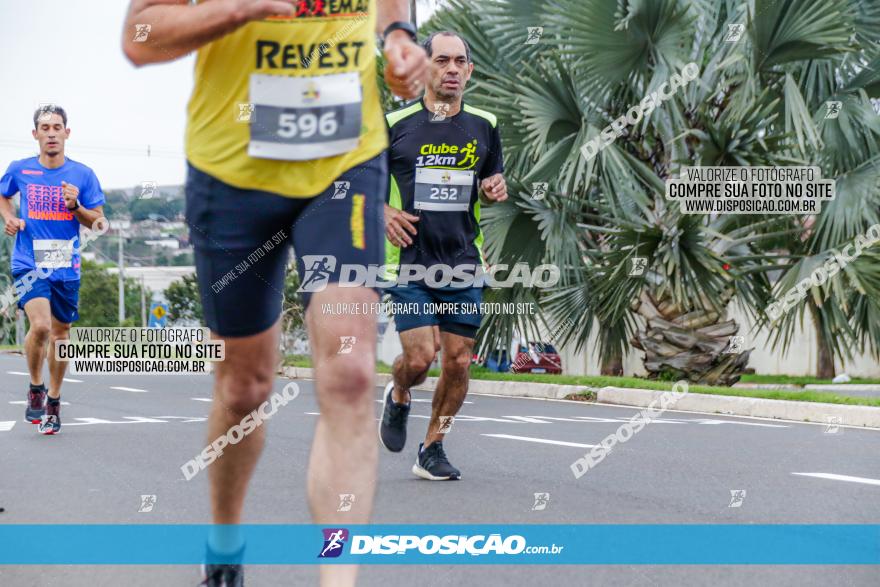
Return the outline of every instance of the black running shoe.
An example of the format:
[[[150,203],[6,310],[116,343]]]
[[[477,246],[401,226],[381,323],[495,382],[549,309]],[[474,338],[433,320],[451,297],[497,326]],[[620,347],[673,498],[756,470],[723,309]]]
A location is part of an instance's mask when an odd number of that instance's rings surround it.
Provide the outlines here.
[[[27,403],[25,421],[34,424],[39,424],[45,412],[46,397],[47,391],[45,385],[35,386],[31,384],[27,397]]]
[[[203,580],[199,585],[207,587],[243,587],[243,565],[239,564],[205,564],[203,567]]]
[[[425,479],[433,481],[448,480],[457,480],[461,478],[460,471],[450,464],[443,448],[441,441],[435,441],[422,451],[422,444],[419,445],[419,452],[416,463],[413,465],[412,472],[416,475]]]
[[[408,415],[410,411],[410,404],[400,404],[393,401],[392,397],[393,381],[386,386],[384,396],[383,414],[379,427],[379,434],[381,442],[389,451],[395,452],[399,452],[405,447],[407,432],[406,428]]]
[[[61,428],[60,411],[61,401],[60,403],[60,398],[55,401],[47,401],[46,408],[46,412],[39,425],[39,433],[46,435],[51,435],[59,433]]]
[[[245,546],[241,546],[236,552],[228,554],[219,554],[206,544],[205,562],[202,566],[203,579],[200,585],[207,587],[243,587],[243,562]]]

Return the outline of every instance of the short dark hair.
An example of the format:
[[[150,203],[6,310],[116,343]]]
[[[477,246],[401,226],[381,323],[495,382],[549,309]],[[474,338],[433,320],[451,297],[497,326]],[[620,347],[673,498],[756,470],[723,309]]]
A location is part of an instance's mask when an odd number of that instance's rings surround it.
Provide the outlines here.
[[[463,42],[465,49],[468,63],[472,63],[471,50],[469,44],[463,36],[455,32],[449,31],[439,31],[431,34],[424,40],[423,45],[428,57],[433,57],[433,52],[432,45],[433,41],[436,36],[450,36],[458,38]]]
[[[61,116],[66,129],[68,120],[66,112],[62,107],[54,104],[43,104],[34,113],[33,119],[35,128],[36,130],[39,126],[39,121],[44,116],[50,116],[53,114],[57,114]]]

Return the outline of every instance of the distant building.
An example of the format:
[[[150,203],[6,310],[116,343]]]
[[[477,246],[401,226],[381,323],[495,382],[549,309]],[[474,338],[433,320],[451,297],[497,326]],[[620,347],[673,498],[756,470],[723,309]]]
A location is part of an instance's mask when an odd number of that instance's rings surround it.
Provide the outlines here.
[[[180,241],[175,238],[163,238],[165,239],[151,240],[145,240],[144,242],[147,246],[156,247],[160,247],[169,249],[176,250],[180,249]]]
[[[157,294],[161,294],[173,282],[181,279],[186,276],[195,274],[195,267],[191,266],[133,267],[128,265],[124,271],[125,277],[134,279],[138,281],[142,280],[146,288]],[[118,270],[116,267],[108,268],[108,272],[115,275]]]

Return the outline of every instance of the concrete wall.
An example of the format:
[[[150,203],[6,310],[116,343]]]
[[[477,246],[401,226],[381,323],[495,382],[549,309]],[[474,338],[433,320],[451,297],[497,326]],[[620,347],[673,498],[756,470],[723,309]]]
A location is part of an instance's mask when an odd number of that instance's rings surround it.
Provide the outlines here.
[[[749,366],[759,374],[771,374],[805,376],[814,375],[817,355],[816,341],[811,319],[808,314],[804,316],[803,327],[796,330],[796,334],[787,354],[772,349],[770,333],[766,329],[754,332],[753,324],[745,313],[739,311],[733,303],[728,309],[730,318],[735,319],[740,326],[739,335],[744,336],[744,348],[752,349]],[[600,375],[600,364],[597,351],[596,333],[599,329],[595,328],[586,352],[576,353],[570,348],[561,348],[564,372],[568,374],[583,375]],[[873,378],[880,377],[880,364],[866,353],[844,363],[836,362],[836,373],[846,373],[852,377]],[[643,353],[635,349],[624,358],[624,375],[645,375],[641,360]]]
[[[810,316],[804,315],[803,328],[798,329],[793,342],[787,354],[772,350],[768,330],[753,332],[753,325],[745,313],[739,312],[735,304],[731,304],[728,310],[730,317],[740,325],[739,335],[744,336],[744,348],[752,349],[749,366],[759,374],[772,374],[802,376],[814,375],[817,354],[815,337]],[[562,358],[564,373],[575,375],[600,375],[600,363],[597,351],[597,338],[598,328],[594,328],[593,333],[585,351],[577,353],[569,346],[558,348]],[[848,362],[836,364],[837,374],[846,373],[852,377],[880,378],[880,364],[868,355],[861,355]],[[379,346],[378,359],[389,364],[401,351],[399,339],[392,320]],[[624,375],[642,376],[646,374],[642,365],[642,352],[635,349],[624,358]]]

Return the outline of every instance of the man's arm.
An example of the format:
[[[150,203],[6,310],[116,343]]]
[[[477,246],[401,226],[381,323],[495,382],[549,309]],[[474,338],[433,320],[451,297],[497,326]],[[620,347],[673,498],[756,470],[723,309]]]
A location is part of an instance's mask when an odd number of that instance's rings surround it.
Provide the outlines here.
[[[93,226],[96,220],[103,217],[103,206],[96,206],[95,208],[89,209],[81,206],[77,209],[72,211],[72,213],[79,223],[91,229]]]
[[[0,215],[3,221],[5,234],[11,236],[15,236],[17,232],[25,229],[25,221],[19,218],[14,208],[12,201],[12,197],[20,191],[15,178],[16,162],[13,162],[0,179]]]
[[[376,31],[380,36],[390,24],[400,21],[406,22],[410,22],[409,5],[409,0],[377,0],[378,9]],[[410,38],[402,31],[398,31],[408,38]]]
[[[229,34],[250,21],[263,19],[269,16],[293,14],[293,0],[212,0],[193,5],[188,4],[188,0],[131,0],[123,32],[123,52],[134,65],[141,65],[171,61],[189,53],[212,41]],[[149,30],[143,29],[139,35],[139,25],[149,25]]]
[[[99,218],[103,217],[103,204],[104,200],[97,183],[97,179],[92,176],[84,185],[85,192],[82,199],[80,197],[80,191],[78,187],[65,181],[62,181],[62,195],[66,207],[73,215],[79,223],[91,229],[95,221]],[[87,207],[91,204],[91,208]]]
[[[483,170],[487,175],[481,180],[479,196],[481,202],[486,205],[490,205],[496,202],[503,202],[508,198],[507,187],[503,174],[504,166],[501,139],[499,130],[496,125],[492,130],[487,162]]]
[[[384,54],[386,58],[385,80],[392,93],[405,99],[411,99],[421,95],[428,63],[427,57],[423,48],[415,43],[405,31],[397,30],[391,32],[384,40]],[[399,21],[409,21],[409,0],[377,0],[378,7],[377,24],[377,33],[381,35],[390,24]]]
[[[16,213],[12,202],[12,198],[0,195],[0,215],[3,219],[5,235],[14,236],[19,230],[23,230],[25,226],[25,221],[19,218]]]

